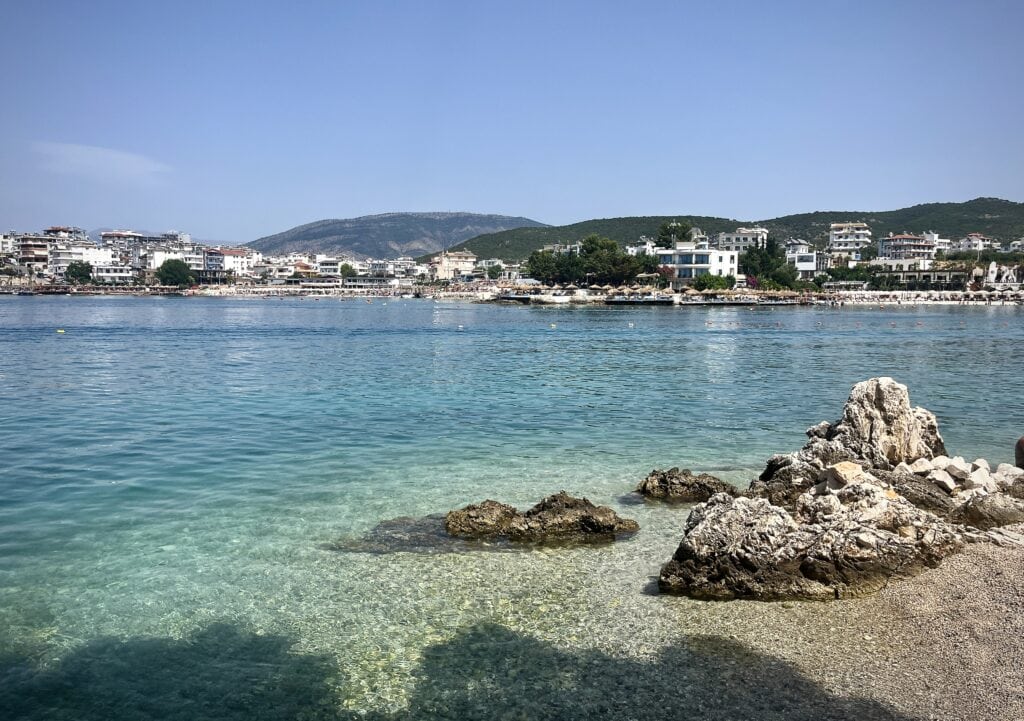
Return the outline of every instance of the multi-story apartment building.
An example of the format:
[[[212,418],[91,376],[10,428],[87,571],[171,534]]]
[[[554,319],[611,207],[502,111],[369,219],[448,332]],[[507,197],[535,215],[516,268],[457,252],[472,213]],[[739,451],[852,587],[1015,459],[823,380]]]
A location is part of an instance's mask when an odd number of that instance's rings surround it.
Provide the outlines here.
[[[827,254],[816,251],[806,241],[791,239],[785,243],[786,261],[797,269],[799,278],[803,280],[810,280],[825,272],[829,266],[829,258]]]
[[[834,257],[845,257],[855,260],[860,260],[860,251],[872,244],[872,236],[869,226],[862,222],[843,222],[830,224],[829,237],[827,252]]]
[[[476,265],[476,256],[470,251],[444,251],[431,260],[431,276],[437,280],[456,280],[460,278],[471,276]]]
[[[48,254],[48,274],[58,281],[63,281],[68,267],[73,262],[82,262],[87,263],[95,269],[101,267],[109,269],[120,265],[114,249],[100,247],[90,242],[71,242],[59,241],[50,244]]]
[[[719,276],[738,276],[738,252],[710,248],[707,243],[696,243],[692,242],[678,242],[674,249],[658,249],[658,261],[660,265],[670,267],[674,272],[673,287],[679,288],[692,284],[697,277],[709,274]]]
[[[980,233],[970,233],[965,237],[960,239],[956,245],[955,250],[967,252],[976,251],[981,251],[1001,248],[1001,243],[993,238],[984,235]]]
[[[716,244],[717,249],[721,251],[732,251],[738,253],[742,253],[752,247],[763,248],[767,242],[769,231],[762,227],[756,226],[752,228],[741,227],[730,233],[723,232],[717,235]]]
[[[891,233],[887,236],[879,239],[878,257],[885,259],[905,260],[924,259],[929,260],[934,259],[937,250],[935,242],[922,235],[920,236],[906,233],[898,234]]]

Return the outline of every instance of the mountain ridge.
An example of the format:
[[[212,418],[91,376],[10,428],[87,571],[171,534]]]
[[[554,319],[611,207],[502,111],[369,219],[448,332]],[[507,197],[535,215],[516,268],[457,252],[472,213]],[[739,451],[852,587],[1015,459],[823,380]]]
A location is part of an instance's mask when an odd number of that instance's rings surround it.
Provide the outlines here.
[[[525,217],[477,213],[428,211],[424,212],[390,212],[345,219],[324,219],[300,225],[285,231],[250,241],[246,245],[269,255],[293,252],[317,252],[346,255],[357,258],[382,258],[402,256],[417,256],[435,253],[480,235],[521,227],[546,227],[542,223]]]

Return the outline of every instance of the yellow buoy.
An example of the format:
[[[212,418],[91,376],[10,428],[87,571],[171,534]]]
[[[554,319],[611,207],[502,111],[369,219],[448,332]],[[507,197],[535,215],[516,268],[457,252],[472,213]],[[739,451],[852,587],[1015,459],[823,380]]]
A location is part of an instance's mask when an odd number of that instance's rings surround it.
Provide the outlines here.
[[[65,330],[63,329],[57,329],[56,333],[57,332],[59,334],[64,334],[65,332]]]

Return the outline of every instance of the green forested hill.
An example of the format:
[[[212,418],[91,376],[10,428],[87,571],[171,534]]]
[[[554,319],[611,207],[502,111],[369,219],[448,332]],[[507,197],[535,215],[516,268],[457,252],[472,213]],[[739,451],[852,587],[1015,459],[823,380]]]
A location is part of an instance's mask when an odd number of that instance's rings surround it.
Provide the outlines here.
[[[948,238],[958,239],[970,232],[978,232],[1007,241],[1024,237],[1024,204],[993,198],[979,198],[963,203],[930,203],[892,211],[822,211],[785,216],[766,220],[742,220],[687,215],[630,217],[590,220],[564,226],[520,228],[481,235],[460,244],[455,248],[470,250],[482,258],[499,258],[507,260],[523,260],[534,250],[548,244],[574,242],[593,233],[614,239],[621,244],[635,243],[641,235],[655,236],[660,223],[674,219],[687,222],[710,235],[760,223],[779,239],[796,237],[823,245],[827,237],[829,223],[845,221],[863,221],[870,225],[875,238],[891,233],[935,231]]]

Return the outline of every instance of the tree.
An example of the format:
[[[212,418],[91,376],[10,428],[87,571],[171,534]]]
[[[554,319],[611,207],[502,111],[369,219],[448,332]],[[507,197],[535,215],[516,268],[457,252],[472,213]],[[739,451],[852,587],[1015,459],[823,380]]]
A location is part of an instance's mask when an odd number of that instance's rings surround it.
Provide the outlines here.
[[[662,223],[658,231],[657,237],[659,246],[666,248],[674,248],[676,242],[681,242],[690,240],[691,226],[685,223],[675,220]]]
[[[692,288],[700,291],[709,289],[718,290],[731,289],[735,284],[735,276],[719,276],[708,273],[697,277],[694,281]]]
[[[92,279],[92,266],[90,263],[81,261],[71,261],[68,265],[65,271],[65,277],[69,282],[76,283],[86,283]]]
[[[351,265],[347,263],[343,263],[339,268],[339,274],[344,278],[353,277],[357,275],[356,269]]]
[[[496,280],[500,278],[503,272],[503,266],[499,265],[491,265],[487,270],[487,274],[488,278],[492,280]]]
[[[156,276],[161,285],[182,287],[191,285],[195,283],[195,277],[189,267],[184,261],[177,259],[168,259],[162,263],[160,267],[156,270]]]
[[[764,247],[751,247],[741,255],[740,262],[742,268],[749,278],[756,279],[752,286],[763,288],[767,285],[774,284],[780,287],[792,288],[797,280],[798,274],[795,267],[787,262],[784,249],[774,238],[769,237]]]

